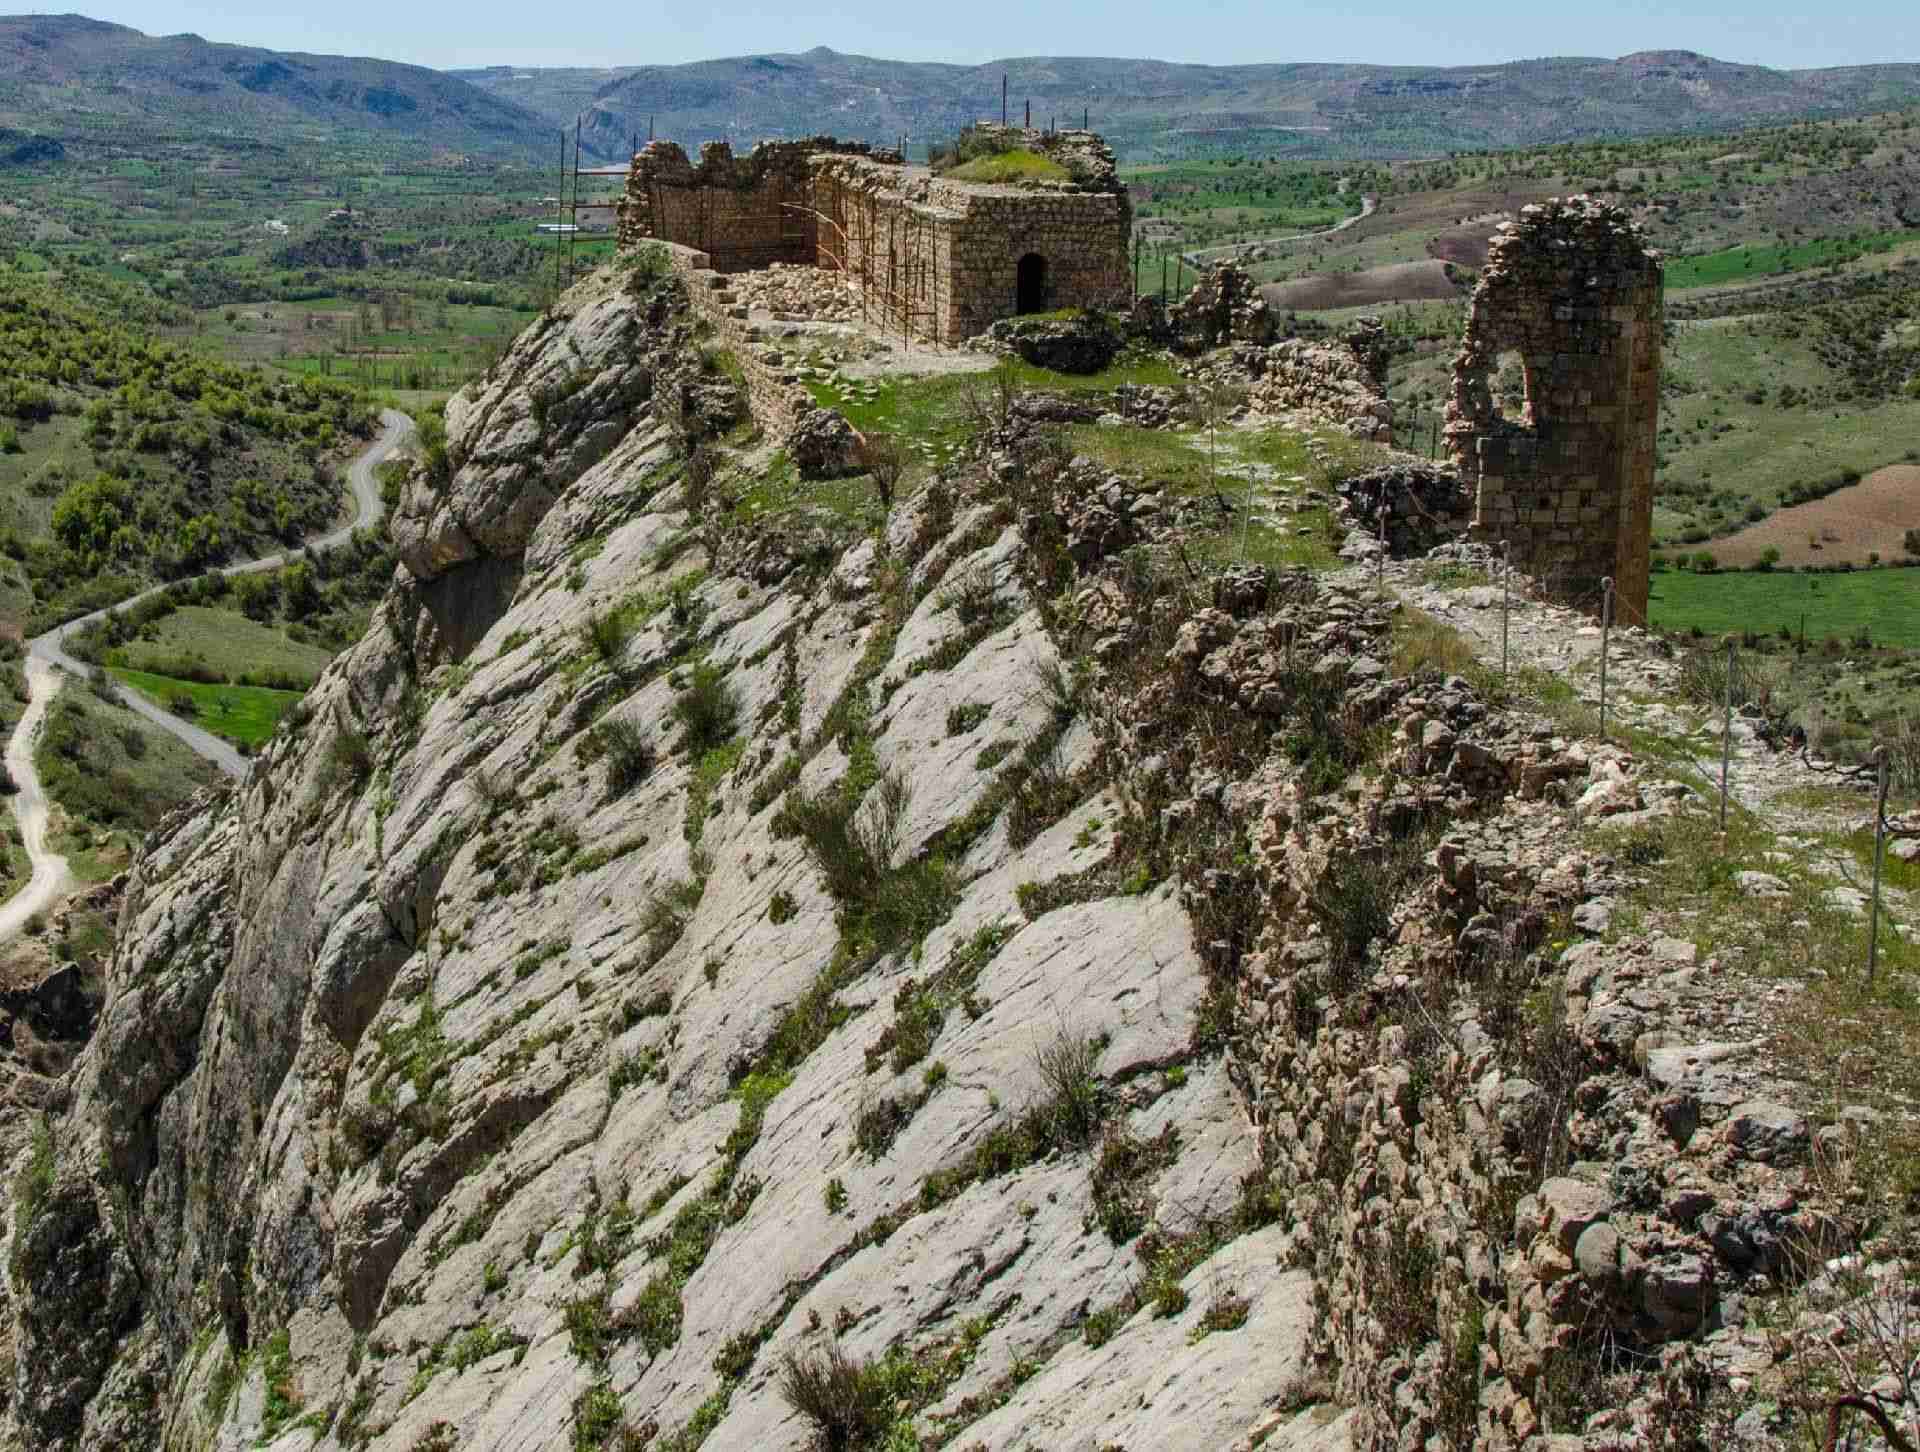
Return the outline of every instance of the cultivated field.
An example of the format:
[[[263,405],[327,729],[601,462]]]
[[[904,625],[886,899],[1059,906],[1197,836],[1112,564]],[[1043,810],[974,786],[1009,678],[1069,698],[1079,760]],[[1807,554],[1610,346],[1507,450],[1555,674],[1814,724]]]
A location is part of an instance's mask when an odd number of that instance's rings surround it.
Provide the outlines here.
[[[1866,565],[1875,553],[1884,561],[1898,561],[1905,553],[1903,545],[1905,533],[1920,528],[1920,465],[1897,465],[1876,470],[1858,483],[1816,500],[1788,507],[1712,546],[1711,552],[1722,566],[1744,567],[1756,563],[1767,549],[1779,550],[1778,563],[1791,566],[1848,563]]]
[[[1671,630],[1697,630],[1711,636],[1750,631],[1765,634],[1788,633],[1818,642],[1831,635],[1847,641],[1864,629],[1874,645],[1920,648],[1920,569],[1883,568],[1846,573],[1726,572],[1699,574],[1683,571],[1657,571],[1652,578],[1650,613],[1654,627]]]
[[[1463,289],[1449,276],[1449,264],[1431,259],[1425,261],[1393,264],[1357,272],[1332,272],[1264,286],[1261,291],[1271,306],[1285,311],[1326,310],[1401,302],[1454,299],[1464,295]]]

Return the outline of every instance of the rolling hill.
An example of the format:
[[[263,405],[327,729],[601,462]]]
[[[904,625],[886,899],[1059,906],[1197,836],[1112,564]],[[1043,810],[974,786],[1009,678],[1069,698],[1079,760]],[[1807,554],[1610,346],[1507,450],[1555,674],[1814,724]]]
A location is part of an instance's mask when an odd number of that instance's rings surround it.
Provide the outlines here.
[[[59,152],[86,154],[189,138],[214,144],[314,142],[362,137],[405,140],[434,151],[521,157],[543,156],[553,125],[531,111],[443,72],[379,60],[287,53],[215,43],[190,34],[159,37],[75,15],[0,17],[0,166],[58,159]]]
[[[616,156],[654,120],[658,132],[690,144],[719,136],[737,141],[827,131],[848,138],[942,140],[968,121],[999,113],[1002,75],[1006,76],[1016,116],[1030,99],[1035,119],[1078,120],[1084,109],[1128,160],[1256,151],[1312,157],[1389,157],[1623,135],[1735,128],[1778,119],[1856,114],[1920,99],[1920,66],[1905,63],[1791,72],[1731,63],[1686,51],[1648,51],[1617,58],[1548,58],[1477,67],[1434,68],[1302,63],[1208,66],[1107,58],[1022,58],[971,66],[900,62],[839,53],[823,47],[799,54],[745,56],[680,65],[556,70],[503,67],[450,73],[557,122],[584,115],[588,150]]]

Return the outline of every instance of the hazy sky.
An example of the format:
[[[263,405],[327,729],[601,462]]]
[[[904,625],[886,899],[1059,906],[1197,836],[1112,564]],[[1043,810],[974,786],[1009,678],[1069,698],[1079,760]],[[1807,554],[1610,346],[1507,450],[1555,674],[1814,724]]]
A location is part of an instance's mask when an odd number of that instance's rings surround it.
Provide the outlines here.
[[[834,7],[812,0],[781,6],[744,0],[688,5],[655,5],[587,0],[555,7],[444,0],[334,0],[327,5],[197,4],[190,0],[99,0],[83,12],[159,35],[191,30],[209,39],[281,49],[373,56],[440,67],[500,64],[610,66],[801,50],[818,45],[889,58],[975,63],[1013,55],[1124,55],[1209,63],[1344,61],[1403,64],[1473,64],[1552,55],[1612,56],[1652,48],[1693,49],[1727,60],[1796,68],[1920,59],[1920,5],[1911,0],[1854,0],[1813,12],[1806,0],[1790,7],[1777,0],[1619,0],[1591,5],[1500,0],[1476,10],[1448,10],[1425,0],[1313,0],[1296,5],[1224,0],[1148,5],[1132,0],[979,0],[952,7],[888,0],[846,0]]]

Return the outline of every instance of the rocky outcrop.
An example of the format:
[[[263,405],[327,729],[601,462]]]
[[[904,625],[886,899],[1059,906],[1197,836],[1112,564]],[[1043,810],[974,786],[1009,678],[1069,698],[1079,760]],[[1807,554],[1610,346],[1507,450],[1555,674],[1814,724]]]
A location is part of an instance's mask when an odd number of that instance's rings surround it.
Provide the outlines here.
[[[1656,763],[1543,718],[1421,659],[1424,624],[1360,579],[1195,565],[1183,524],[1213,505],[1102,469],[1014,410],[872,529],[836,513],[831,487],[767,522],[740,502],[764,456],[707,452],[727,386],[690,360],[679,283],[600,277],[575,290],[449,412],[446,476],[424,463],[406,487],[401,567],[365,638],[335,662],[239,785],[199,800],[151,837],[129,879],[99,1029],[16,1166],[8,1238],[17,1440],[29,1448],[788,1449],[822,1446],[1365,1448],[1648,1449],[1698,1443],[1702,1398],[1765,1351],[1735,1320],[1745,1290],[1849,1245],[1850,1225],[1806,1185],[1807,1165],[1844,1145],[1763,1067],[1685,939],[1608,927],[1634,879],[1637,833],[1702,810]]]
[[[101,1022],[51,1126],[47,1188],[12,1214],[17,1429],[23,1446],[360,1448],[807,1447],[817,1433],[781,1390],[784,1369],[838,1352],[892,1378],[891,1417],[969,1446],[1024,1448],[1036,1426],[1069,1427],[1063,1439],[1265,1436],[1268,1448],[1335,1446],[1345,1423],[1304,1411],[1324,1383],[1304,1358],[1304,1281],[1277,1272],[1260,1234],[1275,1218],[1219,1052],[1195,1032],[1208,981],[1173,886],[1118,881],[1119,819],[1081,700],[1043,683],[1064,678],[1020,522],[991,492],[914,503],[832,569],[763,566],[690,512],[684,408],[666,406],[685,327],[668,280],[635,292],[604,276],[574,290],[448,411],[448,476],[416,471],[395,524],[404,564],[364,639],[336,661],[236,788],[201,800],[150,839],[130,879]]]
[[[1039,316],[1002,319],[989,327],[980,346],[1010,353],[1035,366],[1069,374],[1096,374],[1107,368],[1118,354],[1124,341],[1119,328],[1106,313],[1084,309],[1067,317]]]

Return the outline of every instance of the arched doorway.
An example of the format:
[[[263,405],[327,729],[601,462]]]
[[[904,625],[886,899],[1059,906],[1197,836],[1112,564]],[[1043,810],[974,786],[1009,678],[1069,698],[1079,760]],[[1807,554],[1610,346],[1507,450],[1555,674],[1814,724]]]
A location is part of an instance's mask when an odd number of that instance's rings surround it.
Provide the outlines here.
[[[1046,260],[1038,253],[1028,253],[1018,259],[1016,277],[1016,312],[1023,315],[1044,311],[1046,306]]]

